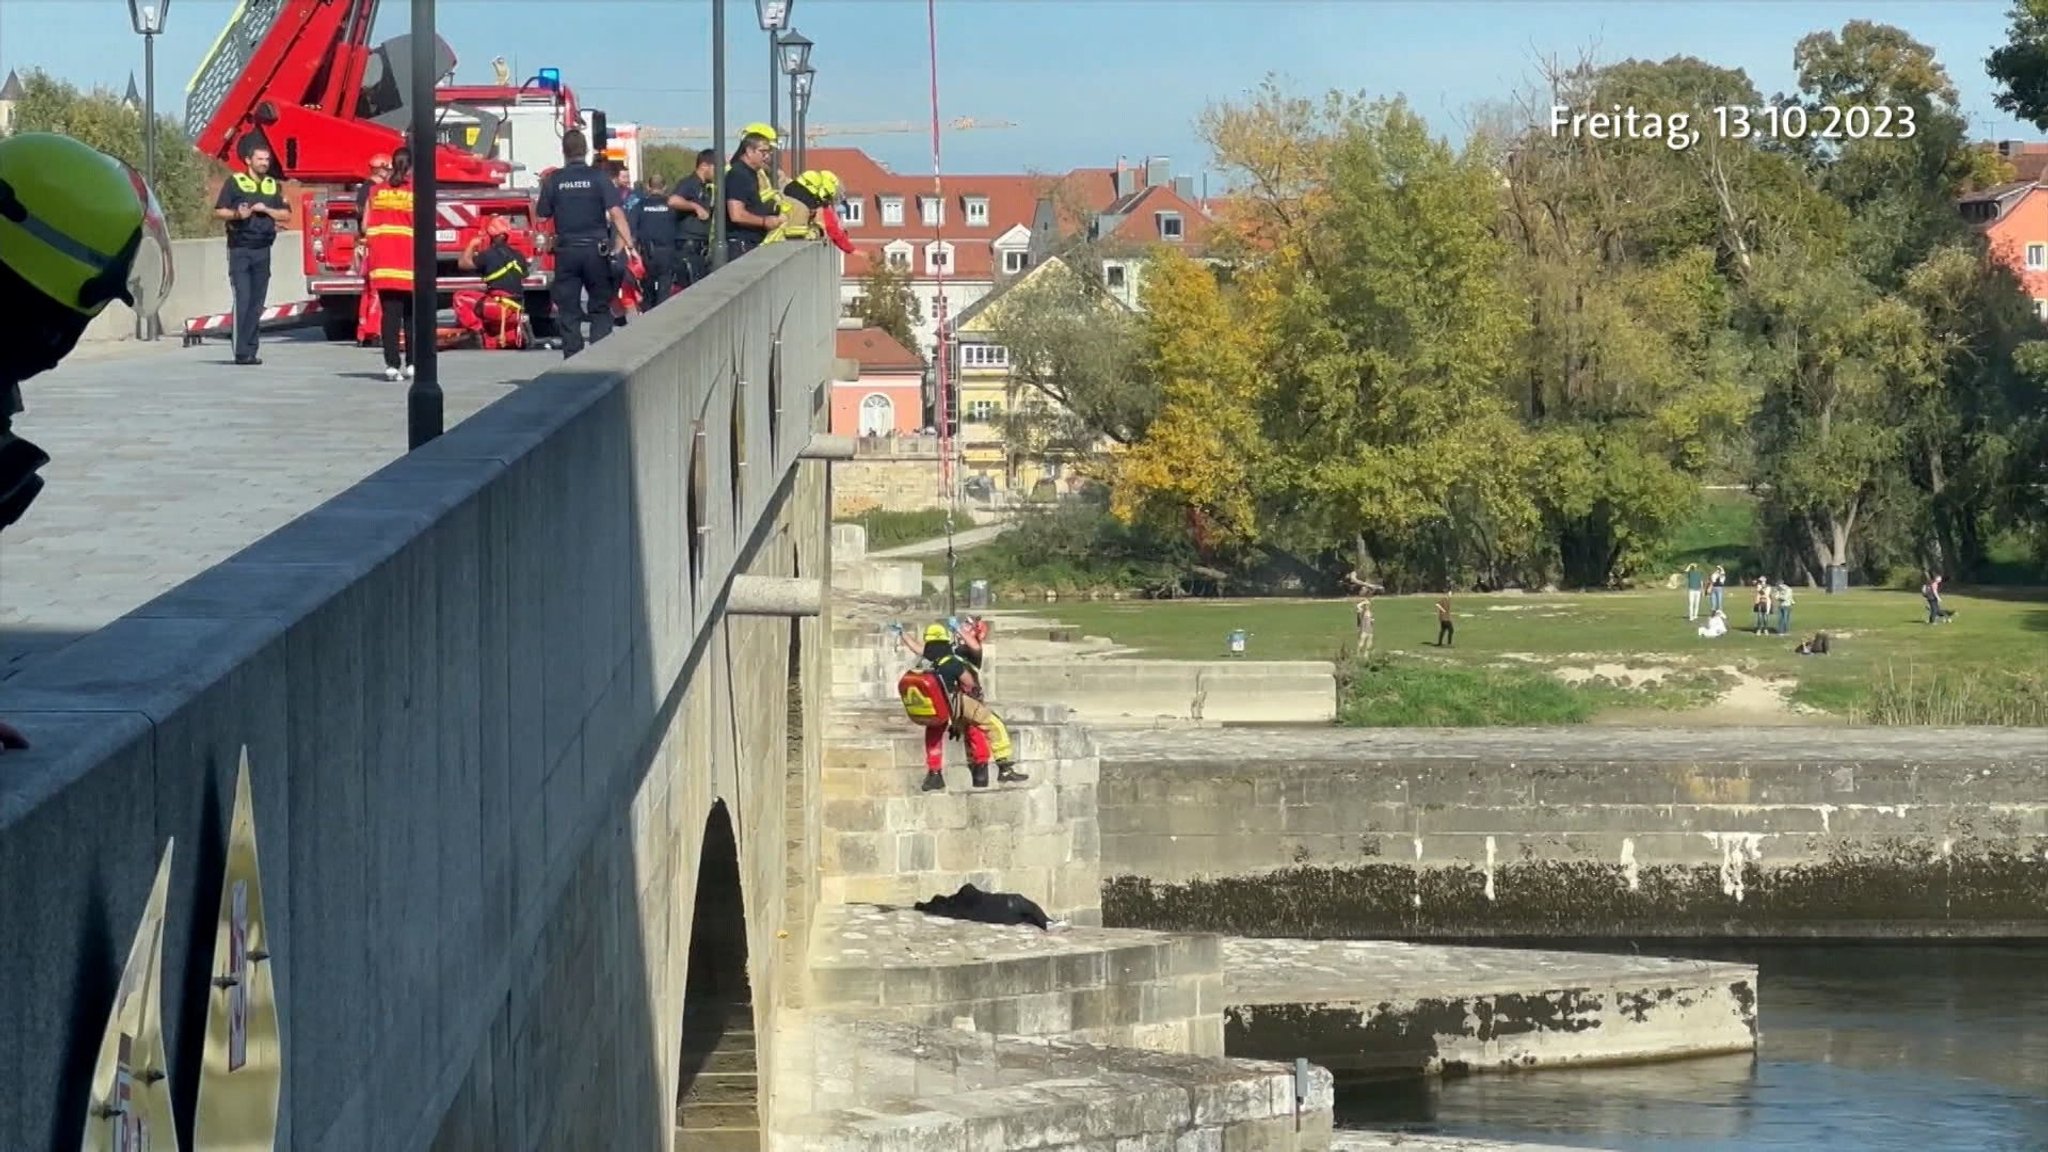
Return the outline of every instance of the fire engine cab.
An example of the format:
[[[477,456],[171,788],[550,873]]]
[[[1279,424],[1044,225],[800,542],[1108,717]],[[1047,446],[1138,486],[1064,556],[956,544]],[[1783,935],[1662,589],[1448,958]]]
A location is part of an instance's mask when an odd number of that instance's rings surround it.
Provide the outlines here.
[[[309,292],[317,301],[328,339],[353,340],[363,280],[354,263],[360,229],[355,192],[366,178],[371,157],[404,146],[411,121],[411,37],[403,34],[374,47],[368,42],[380,0],[245,0],[188,85],[186,123],[198,149],[239,171],[256,146],[271,151],[276,176],[305,186],[300,212]],[[439,184],[436,237],[442,304],[457,290],[482,286],[456,263],[463,249],[495,217],[509,222],[513,246],[529,258],[533,271],[524,282],[528,312],[539,336],[552,333],[552,256],[536,250],[535,236],[546,229],[534,213],[540,174],[560,164],[562,132],[572,126],[604,127],[602,114],[583,111],[553,68],[515,86],[501,67],[497,85],[436,87],[438,137],[430,157],[415,155],[415,166],[432,162]],[[452,77],[457,58],[437,36],[437,77]]]

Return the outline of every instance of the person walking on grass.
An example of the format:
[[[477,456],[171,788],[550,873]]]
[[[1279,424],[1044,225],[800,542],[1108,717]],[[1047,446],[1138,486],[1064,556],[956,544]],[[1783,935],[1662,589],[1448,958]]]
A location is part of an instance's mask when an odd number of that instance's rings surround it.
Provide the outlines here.
[[[1357,635],[1357,656],[1361,659],[1369,657],[1373,646],[1374,634],[1374,622],[1371,598],[1369,596],[1358,601],[1355,605],[1355,612]]]
[[[1727,573],[1723,566],[1717,565],[1709,577],[1708,586],[1712,612],[1718,614],[1723,611],[1725,590],[1727,583]]]
[[[1686,590],[1687,616],[1688,622],[1696,622],[1699,616],[1703,591],[1703,577],[1696,563],[1688,563],[1684,571]]]
[[[1440,648],[1447,648],[1453,646],[1454,638],[1454,624],[1452,610],[1452,593],[1448,589],[1434,605],[1439,624],[1436,646]]]
[[[1776,610],[1778,635],[1789,635],[1794,603],[1794,594],[1790,585],[1781,577],[1772,590],[1772,600]]]

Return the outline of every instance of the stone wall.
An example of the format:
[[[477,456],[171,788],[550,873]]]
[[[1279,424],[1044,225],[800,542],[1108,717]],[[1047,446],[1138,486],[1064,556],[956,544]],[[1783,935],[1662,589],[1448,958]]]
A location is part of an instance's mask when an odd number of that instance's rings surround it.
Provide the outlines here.
[[[1031,897],[1051,915],[1082,924],[1100,924],[1100,846],[1095,807],[1098,765],[1089,731],[1068,723],[1061,709],[1013,709],[1007,717],[1021,768],[1033,777],[1026,785],[975,790],[969,787],[959,743],[948,742],[949,790],[938,793],[919,792],[925,766],[922,738],[897,709],[842,707],[824,758],[821,904],[870,903],[905,905],[973,883],[983,889],[1016,892]]]
[[[33,751],[7,754],[0,787],[0,1149],[69,1147],[86,1117],[94,1051],[164,845],[176,842],[162,971],[173,1093],[189,1118],[201,1057],[224,844],[239,749],[249,748],[270,946],[284,1025],[281,1148],[662,1148],[672,1125],[691,915],[706,823],[729,819],[737,834],[756,1011],[773,1013],[802,944],[811,895],[784,886],[816,875],[803,828],[787,819],[791,786],[813,796],[814,743],[788,755],[789,623],[723,618],[723,596],[733,573],[827,575],[825,465],[796,462],[816,426],[836,318],[836,256],[795,244],[760,253],[526,386],[242,553],[95,634],[22,665],[0,688],[0,712],[37,734]],[[808,624],[794,650],[805,701],[821,707],[830,677],[819,627]]]
[[[836,518],[855,516],[871,510],[898,511],[920,511],[941,505],[939,461],[936,455],[895,457],[863,458],[836,464],[832,470],[833,490],[832,515]]]
[[[1134,720],[1177,719],[1225,723],[1328,724],[1336,719],[1335,667],[1327,662],[1242,661],[1238,660],[1186,661],[1121,659],[1010,661],[991,669],[991,698],[1061,704],[1073,710],[1078,721],[1119,724]]]
[[[174,285],[158,315],[165,339],[178,339],[188,318],[230,312],[233,298],[227,271],[225,239],[216,237],[173,241]],[[292,231],[280,234],[273,252],[268,304],[277,305],[307,299],[302,233]],[[135,339],[135,312],[116,302],[103,310],[81,335],[81,343],[95,343]]]
[[[2037,732],[2014,730],[1823,729],[1705,732],[1601,729],[1440,732],[1211,730],[1181,740],[1164,733],[1099,733],[1105,921],[1111,924],[1305,937],[1455,937],[1734,936],[1947,937],[2048,934],[2048,747]]]

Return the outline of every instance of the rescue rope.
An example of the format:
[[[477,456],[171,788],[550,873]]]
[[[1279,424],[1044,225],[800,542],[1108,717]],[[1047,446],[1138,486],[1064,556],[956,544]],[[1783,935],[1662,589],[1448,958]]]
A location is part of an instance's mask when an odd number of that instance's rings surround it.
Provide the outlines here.
[[[955,548],[955,487],[953,471],[954,441],[950,408],[950,317],[945,288],[951,256],[933,269],[936,282],[934,304],[937,339],[935,343],[935,415],[938,423],[940,496],[945,515],[946,555],[946,605],[948,618],[957,615],[957,556]],[[938,29],[936,12],[937,0],[927,0],[932,166],[935,201],[941,206],[933,221],[933,244],[943,244],[944,197],[942,167]]]

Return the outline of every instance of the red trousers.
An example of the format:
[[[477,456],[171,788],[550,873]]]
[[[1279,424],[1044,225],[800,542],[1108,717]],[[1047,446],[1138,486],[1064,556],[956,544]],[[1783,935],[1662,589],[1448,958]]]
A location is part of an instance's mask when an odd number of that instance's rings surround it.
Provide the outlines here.
[[[949,731],[946,726],[923,728],[926,763],[928,771],[937,772],[943,770],[945,742]],[[964,737],[968,746],[969,759],[971,764],[987,764],[991,757],[991,748],[988,736],[978,727],[969,726]]]

